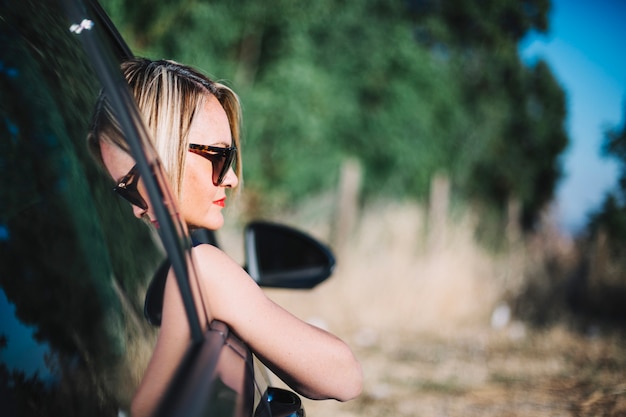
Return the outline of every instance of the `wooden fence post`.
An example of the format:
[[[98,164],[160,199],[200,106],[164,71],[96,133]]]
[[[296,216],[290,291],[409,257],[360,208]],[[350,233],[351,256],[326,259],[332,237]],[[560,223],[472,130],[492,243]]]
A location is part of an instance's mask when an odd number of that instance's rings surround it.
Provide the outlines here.
[[[362,170],[358,160],[351,158],[345,160],[342,165],[340,175],[338,191],[338,205],[334,217],[334,226],[331,235],[331,240],[338,255],[344,253],[358,215],[358,203],[360,191]]]
[[[428,221],[428,235],[427,242],[429,251],[436,251],[441,249],[446,245],[447,237],[447,228],[449,205],[449,190],[450,186],[448,177],[444,174],[439,174],[434,176],[431,182]]]

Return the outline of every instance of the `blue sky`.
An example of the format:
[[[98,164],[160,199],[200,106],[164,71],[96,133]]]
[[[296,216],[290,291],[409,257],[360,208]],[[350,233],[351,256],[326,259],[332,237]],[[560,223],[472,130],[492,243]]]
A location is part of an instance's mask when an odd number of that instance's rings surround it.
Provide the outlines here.
[[[560,225],[567,231],[575,231],[585,224],[587,212],[599,206],[606,191],[615,186],[619,168],[613,160],[600,157],[600,148],[606,127],[614,127],[622,124],[626,99],[626,53],[624,49],[626,42],[626,0],[553,0],[550,18],[550,32],[546,35],[530,35],[521,45],[522,58],[530,62],[540,56],[547,61],[566,92],[568,107],[566,126],[571,142],[564,158],[565,177],[562,181],[557,192],[557,200]]]

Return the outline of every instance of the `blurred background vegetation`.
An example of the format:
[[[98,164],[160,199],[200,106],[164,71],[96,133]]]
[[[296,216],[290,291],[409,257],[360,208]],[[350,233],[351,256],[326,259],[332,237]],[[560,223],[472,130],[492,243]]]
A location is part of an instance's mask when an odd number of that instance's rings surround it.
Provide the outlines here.
[[[172,0],[153,2],[149,0],[102,0],[103,5],[137,55],[172,59],[200,68],[214,78],[226,82],[238,92],[244,105],[244,154],[247,217],[266,216],[270,211],[287,210],[308,199],[337,189],[345,161],[357,161],[361,178],[357,200],[361,208],[379,201],[403,201],[432,204],[434,178],[446,178],[446,210],[461,212],[471,208],[477,217],[476,235],[493,250],[511,243],[511,235],[527,239],[541,231],[563,171],[561,157],[569,142],[565,128],[566,96],[547,63],[540,60],[530,67],[521,60],[517,45],[529,31],[549,32],[550,0],[447,0],[412,0],[398,1],[374,0],[295,2],[290,0],[242,1]],[[606,282],[591,310],[607,307],[604,296],[626,286],[623,243],[626,237],[626,130],[618,125],[606,132],[605,155],[617,158],[624,168],[620,185],[590,219],[589,225],[577,239],[577,266],[555,271],[553,259],[543,259],[550,277],[538,280],[544,297],[565,296],[576,305],[577,293],[590,294],[590,282]],[[581,285],[582,291],[545,284],[564,274]],[[603,268],[591,268],[598,250],[603,253]],[[537,289],[528,284],[527,291],[536,304]],[[592,270],[603,277],[589,278]],[[615,318],[614,307],[607,314]]]
[[[550,200],[561,171],[558,157],[568,143],[563,127],[566,97],[547,66],[541,62],[529,69],[520,61],[518,43],[528,30],[547,31],[548,1],[493,1],[477,3],[470,1],[407,1],[391,2],[379,0],[297,2],[281,0],[260,3],[252,1],[166,1],[162,2],[106,0],[104,4],[137,54],[175,59],[201,68],[216,78],[226,80],[241,96],[245,110],[245,161],[247,186],[256,192],[290,202],[335,186],[343,158],[358,158],[364,169],[364,198],[381,196],[422,200],[428,195],[431,177],[441,171],[449,176],[456,194],[466,200],[475,200],[501,211],[512,197],[522,202],[524,224],[531,227],[539,212]]]

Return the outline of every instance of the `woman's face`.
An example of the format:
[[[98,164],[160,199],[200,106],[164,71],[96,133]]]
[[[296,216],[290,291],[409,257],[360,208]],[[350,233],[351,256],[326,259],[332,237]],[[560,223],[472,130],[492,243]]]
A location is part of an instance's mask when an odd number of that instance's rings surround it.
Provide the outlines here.
[[[224,219],[221,211],[225,206],[226,196],[225,189],[237,186],[238,179],[232,167],[228,171],[221,186],[214,186],[212,179],[212,162],[199,155],[190,152],[186,157],[186,164],[179,203],[184,221],[191,227],[201,227],[216,230],[223,226]],[[227,115],[218,100],[213,96],[208,96],[200,110],[195,116],[189,130],[189,143],[221,147],[232,147],[232,138]],[[114,144],[107,141],[101,141],[100,145],[103,162],[109,173],[118,185],[128,174],[136,163],[131,156]],[[147,205],[146,210],[132,203],[133,214],[139,218],[146,216],[154,223],[156,218],[147,198],[147,193],[140,178],[136,177],[137,190]]]
[[[181,192],[180,208],[185,222],[192,227],[202,227],[217,231],[222,226],[224,221],[222,213],[226,200],[226,189],[237,186],[238,179],[233,169],[229,169],[222,184],[218,186],[214,185],[212,179],[212,163],[207,159],[201,156],[190,152],[186,157],[186,163]],[[219,147],[233,147],[230,127],[227,115],[220,103],[214,96],[210,95],[206,99],[199,112],[195,115],[189,131],[189,143]]]

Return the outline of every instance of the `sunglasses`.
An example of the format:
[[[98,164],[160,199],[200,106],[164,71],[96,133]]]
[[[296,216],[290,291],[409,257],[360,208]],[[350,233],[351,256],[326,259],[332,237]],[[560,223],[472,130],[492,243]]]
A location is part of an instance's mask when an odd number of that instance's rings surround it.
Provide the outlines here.
[[[189,144],[189,151],[199,155],[209,160],[212,165],[212,181],[215,186],[219,186],[223,183],[228,171],[236,160],[237,153],[237,149],[235,146],[229,147],[219,147],[194,144]]]
[[[139,175],[136,164],[130,170],[113,189],[113,191],[133,205],[137,206],[143,210],[147,210],[148,206],[146,202],[140,194],[137,188],[139,179]]]

